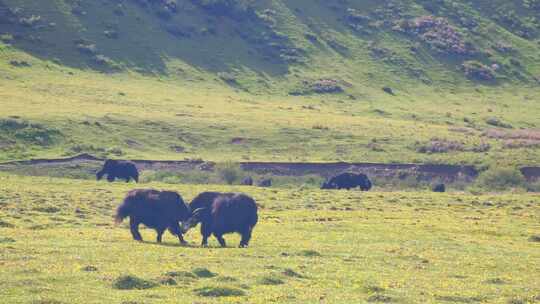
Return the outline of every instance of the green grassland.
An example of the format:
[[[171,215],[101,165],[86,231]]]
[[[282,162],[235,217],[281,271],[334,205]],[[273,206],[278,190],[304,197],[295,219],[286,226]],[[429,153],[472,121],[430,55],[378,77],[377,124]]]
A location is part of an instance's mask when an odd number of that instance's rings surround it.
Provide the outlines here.
[[[69,69],[51,64],[47,65],[27,59],[37,66],[29,73],[23,69],[4,66],[7,75],[0,83],[0,114],[6,122],[13,119],[41,125],[41,129],[29,128],[29,136],[16,137],[9,126],[2,126],[3,147],[0,159],[6,160],[36,157],[57,157],[85,152],[102,156],[159,159],[201,158],[214,161],[235,160],[324,161],[433,162],[482,164],[498,161],[514,164],[535,164],[539,156],[537,148],[519,147],[515,149],[505,148],[502,140],[483,136],[485,130],[494,128],[486,124],[485,118],[499,117],[516,128],[535,129],[540,123],[538,90],[509,87],[481,88],[456,94],[438,93],[429,90],[393,97],[378,91],[369,96],[352,101],[345,96],[297,97],[274,95],[257,95],[236,91],[215,83],[176,83],[174,79],[156,79],[133,74],[106,75]],[[434,138],[462,143],[465,150],[442,153],[418,153],[417,145],[428,143]],[[490,143],[490,151],[474,152],[470,150],[482,143]],[[19,55],[8,48],[4,53],[9,59]],[[46,140],[41,140],[39,131],[47,134]]]
[[[416,162],[488,165],[537,165],[539,157],[540,93],[535,77],[540,74],[536,1],[480,1],[473,5],[460,1],[438,1],[436,5],[423,1],[391,1],[384,3],[373,1],[256,1],[242,10],[242,1],[176,1],[176,11],[167,13],[165,1],[119,1],[32,1],[2,0],[0,9],[6,21],[0,27],[0,160],[25,159],[35,157],[59,157],[83,152],[117,158],[234,160]],[[394,29],[399,20],[405,21],[427,15],[445,18],[476,51],[464,56],[433,50],[434,46],[418,37]],[[469,59],[500,67],[492,81],[466,79],[460,66]],[[312,91],[320,78],[343,91],[324,95]],[[218,15],[212,8],[222,2],[232,2]],[[501,136],[486,136],[485,131],[506,128]],[[392,87],[395,97],[382,91],[384,86]],[[445,147],[442,152],[429,152],[441,145]],[[512,11],[514,23],[507,21]],[[475,26],[462,23],[469,19]]]
[[[460,193],[436,194],[425,192],[392,192],[327,191],[294,189],[262,189],[243,187],[150,184],[151,187],[178,190],[187,201],[203,190],[240,191],[253,195],[259,205],[260,221],[255,230],[250,249],[236,249],[239,236],[226,236],[229,248],[221,249],[213,238],[209,248],[199,248],[200,234],[194,230],[187,235],[190,246],[181,248],[172,235],[167,234],[162,245],[156,244],[154,231],[142,229],[145,242],[139,243],[132,240],[126,224],[115,226],[112,221],[115,209],[130,186],[123,183],[106,184],[90,181],[35,177],[25,177],[0,174],[0,206],[0,296],[5,303],[246,303],[390,303],[536,303],[540,301],[540,250],[538,241],[540,209],[538,194],[496,194],[474,195]]]
[[[38,1],[0,0],[0,162],[33,158],[56,158],[88,153],[101,157],[166,160],[188,159],[220,162],[253,161],[427,163],[471,164],[480,169],[539,164],[540,150],[540,1],[536,0],[445,0],[359,1],[335,0],[42,0]],[[0,303],[8,303],[420,303],[540,303],[540,196],[517,189],[511,193],[481,194],[459,192],[454,184],[450,193],[412,192],[388,192],[376,182],[375,192],[318,191],[321,176],[279,177],[275,189],[213,185],[215,175],[203,177],[201,172],[143,172],[143,186],[179,191],[187,202],[202,190],[246,192],[258,201],[260,219],[249,249],[235,249],[239,236],[226,236],[230,248],[222,249],[211,239],[210,248],[199,248],[200,234],[192,230],[187,236],[191,246],[181,247],[170,234],[159,246],[152,230],[142,230],[145,243],[133,242],[126,224],[114,226],[113,212],[132,185],[121,183],[98,183],[92,180],[95,166],[81,163],[68,166],[3,166],[0,175]]]

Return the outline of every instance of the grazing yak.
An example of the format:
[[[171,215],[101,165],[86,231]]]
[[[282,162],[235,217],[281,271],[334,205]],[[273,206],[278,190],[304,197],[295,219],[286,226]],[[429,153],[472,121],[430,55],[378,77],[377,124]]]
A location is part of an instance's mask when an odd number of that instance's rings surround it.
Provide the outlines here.
[[[103,169],[96,173],[97,180],[101,180],[104,175],[107,175],[107,180],[112,183],[116,179],[125,179],[127,183],[132,179],[138,182],[139,178],[139,173],[137,168],[133,162],[127,161],[113,160],[109,159],[104,162]]]
[[[252,177],[248,176],[249,177],[244,178],[241,183],[242,185],[251,186],[253,185],[253,181]]]
[[[258,186],[261,187],[271,187],[272,185],[272,179],[268,178],[264,179],[260,181],[259,180]]]
[[[204,192],[195,198],[191,203],[189,208],[193,208],[191,216],[188,220],[183,222],[183,234],[201,222],[201,233],[203,237],[201,246],[206,247],[208,243],[208,237],[213,234],[219,242],[222,247],[227,246],[222,235],[230,233],[237,233],[241,234],[240,248],[247,247],[251,238],[252,231],[258,220],[257,210],[257,206],[254,200],[245,194],[235,193]]]
[[[346,172],[335,176],[325,181],[321,187],[321,189],[345,189],[349,190],[358,187],[363,191],[368,191],[372,188],[372,184],[367,175],[360,173],[356,173]]]
[[[117,224],[121,223],[125,217],[130,217],[130,228],[134,240],[143,241],[138,229],[139,224],[143,224],[148,227],[156,230],[157,234],[157,242],[161,244],[163,232],[167,229],[174,235],[178,237],[181,244],[187,243],[183,238],[181,229],[179,223],[188,219],[190,215],[189,207],[185,204],[182,198],[178,193],[169,191],[159,191],[152,189],[139,189],[128,192],[122,204],[118,207],[115,219]]]
[[[446,192],[446,188],[445,184],[439,183],[441,184],[437,184],[433,186],[432,190],[433,192],[437,192],[441,193]]]

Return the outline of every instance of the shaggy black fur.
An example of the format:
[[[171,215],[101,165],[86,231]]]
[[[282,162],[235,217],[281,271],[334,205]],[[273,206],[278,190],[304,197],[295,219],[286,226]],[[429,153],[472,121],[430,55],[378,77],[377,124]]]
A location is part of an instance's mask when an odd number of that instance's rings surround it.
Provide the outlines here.
[[[363,191],[368,191],[372,188],[372,184],[366,174],[346,172],[333,177],[326,181],[321,187],[321,189],[345,189],[349,190],[358,187]]]
[[[432,190],[433,192],[437,192],[441,193],[446,192],[446,188],[445,184],[440,183],[442,184],[437,184],[433,186]]]
[[[258,220],[257,210],[257,206],[254,200],[246,194],[231,193],[203,192],[191,202],[190,207],[193,211],[191,216],[183,225],[183,233],[187,232],[190,228],[194,227],[201,222],[201,233],[203,237],[201,246],[207,246],[208,242],[208,237],[213,234],[217,239],[222,247],[227,246],[222,235],[230,233],[238,233],[242,236],[239,247],[247,247],[251,238],[253,229]]]
[[[102,170],[96,173],[97,180],[101,180],[104,175],[107,175],[107,180],[112,183],[116,179],[125,179],[127,183],[132,179],[138,182],[139,178],[139,173],[137,168],[134,163],[128,161],[112,160],[105,160]]]
[[[124,218],[130,217],[130,227],[133,238],[138,241],[143,241],[138,229],[139,224],[143,224],[148,227],[156,230],[157,234],[157,242],[161,243],[163,233],[167,228],[174,235],[178,236],[179,240],[182,244],[187,244],[183,238],[181,229],[179,223],[188,219],[190,215],[189,207],[185,204],[181,196],[177,192],[163,191],[159,191],[152,189],[137,189],[129,192],[124,200],[123,204],[118,207],[116,217],[116,223],[118,224],[122,222]]]

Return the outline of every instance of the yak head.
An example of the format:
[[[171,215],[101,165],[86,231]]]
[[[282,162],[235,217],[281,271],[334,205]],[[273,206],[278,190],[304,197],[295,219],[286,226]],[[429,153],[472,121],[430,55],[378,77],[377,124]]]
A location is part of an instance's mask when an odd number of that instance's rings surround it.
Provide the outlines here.
[[[203,221],[207,215],[207,208],[199,208],[195,210],[194,210],[191,215],[186,221],[182,222],[182,229],[183,233],[185,233],[189,230],[194,227],[199,223]]]
[[[107,160],[106,160],[103,166],[102,170],[98,171],[96,175],[97,180],[101,180],[102,178],[105,174],[109,174],[114,168],[117,164],[117,162],[118,161],[109,159]],[[107,180],[111,181],[110,179]]]

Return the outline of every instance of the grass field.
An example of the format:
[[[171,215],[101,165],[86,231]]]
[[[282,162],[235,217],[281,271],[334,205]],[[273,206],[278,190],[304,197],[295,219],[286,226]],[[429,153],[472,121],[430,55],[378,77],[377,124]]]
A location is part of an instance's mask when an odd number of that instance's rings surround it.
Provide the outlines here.
[[[329,192],[310,189],[263,189],[243,187],[149,184],[148,186],[179,191],[187,201],[203,190],[240,191],[253,195],[260,206],[260,221],[255,230],[250,249],[236,249],[239,236],[226,236],[230,248],[217,248],[217,240],[211,239],[210,248],[199,248],[200,234],[192,230],[187,236],[190,247],[180,247],[173,236],[166,234],[163,245],[156,244],[154,231],[143,229],[144,243],[133,242],[125,223],[115,227],[112,218],[116,207],[132,185],[121,183],[110,184],[88,181],[0,174],[0,299],[4,303],[341,303],[540,303],[540,199],[539,195],[518,193],[473,195],[463,193],[435,194],[428,192]]]
[[[254,196],[259,205],[259,220],[249,249],[237,249],[239,236],[226,236],[229,247],[222,250],[213,239],[210,248],[199,248],[200,234],[192,230],[187,236],[191,246],[181,247],[171,235],[166,235],[164,244],[156,245],[154,232],[144,228],[142,244],[132,240],[126,224],[113,225],[114,211],[132,184],[94,182],[96,164],[41,165],[0,165],[0,213],[0,303],[62,304],[75,303],[488,303],[513,304],[540,303],[540,196],[525,190],[538,191],[538,182],[525,183],[517,167],[540,165],[540,1],[388,0],[140,0],[134,1],[42,0],[38,1],[0,0],[0,162],[36,158],[57,158],[87,153],[103,158],[164,160],[200,160],[217,162],[217,172],[145,171],[141,177],[142,187],[176,190],[188,201],[203,190],[238,191]],[[441,195],[421,190],[438,181],[419,181],[413,176],[402,181],[376,182],[372,193],[318,190],[322,176],[275,176],[274,189],[218,185],[221,165],[235,170],[237,161],[426,163],[474,165],[482,174],[473,187],[458,183],[449,185],[450,192]],[[498,180],[512,192],[489,193]]]
[[[517,129],[522,128],[535,134],[539,125],[538,91],[530,89],[486,88],[480,92],[464,90],[458,94],[437,93],[427,88],[420,88],[413,94],[393,96],[375,90],[353,102],[343,95],[330,96],[296,97],[281,95],[256,95],[240,92],[217,84],[176,82],[172,79],[147,78],[134,74],[103,75],[91,72],[74,71],[75,75],[68,75],[69,69],[51,65],[50,69],[35,67],[31,74],[20,68],[6,67],[7,75],[0,83],[0,118],[4,121],[16,118],[24,123],[39,124],[41,129],[12,130],[2,124],[0,138],[0,160],[25,159],[33,157],[56,157],[86,152],[100,156],[155,159],[202,159],[215,161],[264,160],[294,161],[425,162],[476,164],[503,163],[514,165],[536,164],[540,151],[533,144],[507,148],[504,139],[486,137],[484,131],[496,128],[486,124],[486,118],[497,117]],[[432,144],[433,139],[451,146],[457,143],[458,148],[440,153],[419,153],[419,146]],[[489,144],[491,149],[474,151],[481,144]],[[40,137],[43,132],[48,136],[45,141]],[[18,138],[17,132],[27,132]]]

